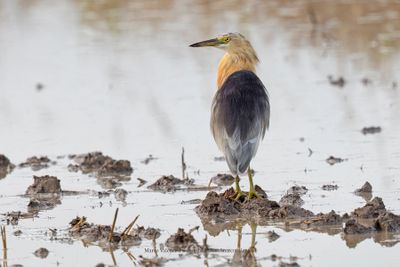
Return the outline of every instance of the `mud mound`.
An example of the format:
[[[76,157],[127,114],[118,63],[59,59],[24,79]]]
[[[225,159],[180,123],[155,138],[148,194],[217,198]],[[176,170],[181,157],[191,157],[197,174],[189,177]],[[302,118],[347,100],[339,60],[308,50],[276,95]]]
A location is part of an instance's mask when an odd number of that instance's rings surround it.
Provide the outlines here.
[[[254,198],[249,200],[245,197],[240,198],[239,200],[235,200],[235,194],[233,188],[231,188],[220,194],[213,191],[209,192],[206,197],[196,209],[196,211],[201,218],[206,218],[213,219],[220,221],[230,220],[240,218],[252,218],[256,216],[260,218],[267,218],[271,219],[276,218],[294,218],[298,217],[303,218],[313,216],[312,212],[294,205],[280,205],[275,201],[268,200],[265,196],[260,198]],[[262,189],[258,187],[258,193],[263,196]]]
[[[129,225],[123,232],[114,232],[112,226],[108,225],[100,225],[86,222],[86,217],[82,217],[77,217],[69,223],[71,227],[69,231],[70,235],[75,238],[79,239],[87,243],[92,242],[96,242],[100,247],[107,248],[111,245],[116,246],[121,245],[127,247],[140,245],[142,240],[139,236],[134,233],[132,233],[131,228],[133,224]]]
[[[190,232],[186,233],[183,228],[178,228],[177,233],[176,233],[172,235],[166,240],[165,245],[171,250],[176,251],[197,252],[202,250],[202,248],[197,242]]]
[[[235,179],[232,175],[228,174],[217,174],[217,175],[211,178],[210,180],[210,184],[213,183],[219,186],[229,186],[233,184]]]
[[[0,154],[0,179],[3,178],[12,171],[15,167],[15,165],[11,163],[9,159],[4,155],[2,154]]]
[[[34,180],[34,183],[27,188],[26,193],[27,195],[44,194],[44,193],[49,194],[57,194],[61,193],[61,190],[60,181],[57,177],[51,176],[45,175],[47,176],[33,176]]]
[[[73,155],[69,156],[78,164],[70,164],[67,168],[71,171],[76,171],[81,170],[83,174],[93,173],[97,176],[104,176],[127,175],[132,175],[133,170],[129,161],[127,160],[116,160],[110,157],[105,155],[101,152],[92,152],[87,154],[77,155]]]
[[[231,188],[220,194],[212,191],[208,193],[204,200],[196,207],[196,211],[202,222],[205,230],[212,235],[217,235],[224,230],[231,229],[237,223],[250,222],[255,221],[260,225],[270,225],[271,223],[287,231],[298,229],[334,235],[343,233],[342,237],[349,246],[353,247],[365,239],[373,237],[378,242],[384,244],[389,244],[385,241],[391,236],[387,233],[393,233],[400,232],[400,216],[387,211],[381,198],[377,197],[366,203],[363,207],[357,208],[349,214],[346,213],[342,215],[338,214],[333,210],[328,213],[320,213],[315,215],[310,211],[300,207],[295,203],[279,203],[263,198],[254,198],[250,200],[246,198],[237,200],[234,199],[234,190]],[[293,196],[295,191],[288,190]],[[386,236],[386,239],[382,240],[382,234]],[[393,241],[391,246],[399,241]]]
[[[374,218],[376,218],[383,213],[387,211],[384,204],[381,198],[379,197],[375,197],[375,198],[366,204],[365,206],[355,209],[352,214],[355,217],[367,219]]]
[[[168,175],[170,176],[164,176],[160,177],[157,181],[147,187],[147,188],[156,191],[166,192],[178,190],[182,185],[193,185],[194,181],[191,179],[181,179],[177,178],[172,175]]]

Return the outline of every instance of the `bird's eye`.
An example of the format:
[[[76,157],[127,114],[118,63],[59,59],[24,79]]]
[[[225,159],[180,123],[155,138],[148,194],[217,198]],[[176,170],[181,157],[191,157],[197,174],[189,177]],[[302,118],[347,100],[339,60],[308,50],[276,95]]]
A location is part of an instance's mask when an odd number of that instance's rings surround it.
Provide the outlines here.
[[[229,37],[225,37],[225,40],[224,40],[226,43],[230,41],[232,39]]]

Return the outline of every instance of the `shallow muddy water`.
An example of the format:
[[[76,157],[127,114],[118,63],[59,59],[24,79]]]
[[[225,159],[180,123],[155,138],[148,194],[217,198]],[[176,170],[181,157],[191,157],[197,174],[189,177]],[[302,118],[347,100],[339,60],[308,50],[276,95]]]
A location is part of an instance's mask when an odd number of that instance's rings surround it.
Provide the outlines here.
[[[116,207],[119,211],[116,227],[120,232],[139,214],[137,224],[159,228],[162,234],[157,240],[158,256],[168,259],[165,266],[230,266],[237,244],[240,227],[234,225],[215,236],[208,234],[194,209],[199,204],[182,204],[183,200],[204,199],[208,190],[181,190],[171,193],[153,192],[146,187],[163,175],[181,176],[181,150],[184,146],[188,175],[198,185],[206,186],[212,176],[229,171],[225,162],[213,160],[220,155],[209,131],[210,104],[215,90],[216,68],[222,52],[213,48],[195,49],[187,45],[227,32],[241,32],[251,41],[260,59],[258,74],[269,91],[272,111],[270,128],[252,164],[255,171],[255,183],[264,188],[270,199],[278,201],[292,184],[308,187],[303,207],[316,213],[334,210],[341,215],[365,204],[365,199],[352,193],[367,181],[373,186],[372,195],[382,197],[387,209],[396,214],[400,214],[400,5],[399,1],[247,1],[133,1],[123,0],[101,1],[22,1],[0,0],[0,152],[17,165],[33,155],[45,155],[58,163],[37,171],[18,167],[0,181],[0,215],[14,210],[26,212],[29,198],[22,196],[33,181],[33,175],[55,175],[61,180],[61,189],[85,193],[64,195],[52,209],[40,211],[34,218],[20,219],[17,225],[6,225],[7,241],[7,260],[0,262],[2,266],[17,264],[28,266],[94,266],[101,262],[107,265],[128,266],[155,255],[152,241],[146,240],[128,250],[137,259],[133,261],[122,248],[111,252],[69,237],[69,222],[77,216],[86,216],[91,223],[111,225]],[[283,222],[257,226],[255,257],[260,266],[276,266],[283,262],[296,262],[302,266],[399,266],[400,234],[347,237],[340,230],[327,233],[320,229],[309,231],[285,227]],[[118,159],[129,159],[133,168],[132,175],[114,186],[129,191],[124,203],[112,195],[99,198],[97,193],[114,187],[90,175],[68,171],[67,167],[72,161],[63,155],[84,153],[97,150]],[[196,226],[201,227],[192,233],[199,243],[208,235],[209,257],[159,249],[161,245],[180,227],[187,231]],[[246,249],[252,244],[250,223],[242,223],[241,248]],[[40,247],[48,248],[49,254],[44,260],[32,254]],[[381,132],[363,135],[362,128],[380,126]],[[328,78],[344,78],[344,86],[332,85]],[[325,161],[331,155],[345,160],[332,165]],[[270,243],[267,232],[273,230],[281,237]],[[327,184],[339,185],[337,190],[327,191],[321,188]],[[140,176],[149,183],[138,188]],[[247,178],[242,177],[241,185],[248,189]],[[150,153],[157,159],[143,163]],[[50,229],[57,229],[57,238],[51,237]],[[22,235],[13,235],[19,229]]]

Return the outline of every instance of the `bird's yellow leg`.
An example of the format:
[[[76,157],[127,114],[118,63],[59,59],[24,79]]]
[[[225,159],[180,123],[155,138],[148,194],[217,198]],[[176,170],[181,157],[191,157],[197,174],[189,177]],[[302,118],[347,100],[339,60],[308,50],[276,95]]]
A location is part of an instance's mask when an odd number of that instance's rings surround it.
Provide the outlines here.
[[[248,174],[250,187],[248,195],[249,200],[250,199],[254,197],[259,198],[261,197],[256,193],[253,182],[253,175],[249,165],[248,170]]]
[[[241,199],[240,198],[240,197],[245,195],[246,194],[242,192],[240,188],[239,181],[239,177],[240,176],[236,175],[235,180],[235,196],[236,194],[235,200]]]

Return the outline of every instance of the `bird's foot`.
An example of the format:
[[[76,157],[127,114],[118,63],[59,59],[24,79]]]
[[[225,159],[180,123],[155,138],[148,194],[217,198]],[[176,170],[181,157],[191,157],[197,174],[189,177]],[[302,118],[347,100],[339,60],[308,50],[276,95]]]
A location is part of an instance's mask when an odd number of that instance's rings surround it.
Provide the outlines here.
[[[248,193],[248,199],[257,198],[261,198],[261,196],[253,189],[254,190],[250,190]]]
[[[246,195],[247,194],[242,191],[241,190],[237,191],[235,189],[235,193],[234,198],[236,201],[240,200],[241,197],[245,197]]]

